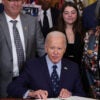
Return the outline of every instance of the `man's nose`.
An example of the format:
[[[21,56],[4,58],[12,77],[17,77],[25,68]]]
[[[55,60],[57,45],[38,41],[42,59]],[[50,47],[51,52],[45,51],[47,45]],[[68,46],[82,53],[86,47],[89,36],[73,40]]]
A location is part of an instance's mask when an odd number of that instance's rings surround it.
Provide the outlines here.
[[[58,50],[56,49],[54,49],[54,54],[58,54]]]

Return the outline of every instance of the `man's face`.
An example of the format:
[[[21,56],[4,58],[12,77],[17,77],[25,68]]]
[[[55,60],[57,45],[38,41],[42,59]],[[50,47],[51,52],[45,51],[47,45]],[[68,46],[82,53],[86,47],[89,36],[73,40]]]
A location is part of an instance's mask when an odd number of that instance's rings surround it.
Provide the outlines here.
[[[14,18],[18,17],[17,16],[20,12],[22,8],[23,0],[2,0],[2,2],[4,6],[5,11],[10,17]]]
[[[42,9],[47,10],[49,7],[50,9],[51,4],[51,0],[39,0],[40,4],[41,6],[42,4]]]
[[[65,41],[62,37],[58,36],[59,37],[50,37],[46,45],[45,46],[45,50],[47,53],[49,58],[53,63],[57,63],[62,59],[63,55],[64,54],[66,49],[66,45]]]

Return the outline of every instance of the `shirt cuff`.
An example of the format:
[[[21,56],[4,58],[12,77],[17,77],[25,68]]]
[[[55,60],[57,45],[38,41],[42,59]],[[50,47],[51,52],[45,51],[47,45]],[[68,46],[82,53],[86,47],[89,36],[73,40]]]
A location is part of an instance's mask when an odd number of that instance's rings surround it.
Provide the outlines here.
[[[30,91],[31,90],[27,90],[27,92],[23,95],[23,99],[29,98],[28,94]]]

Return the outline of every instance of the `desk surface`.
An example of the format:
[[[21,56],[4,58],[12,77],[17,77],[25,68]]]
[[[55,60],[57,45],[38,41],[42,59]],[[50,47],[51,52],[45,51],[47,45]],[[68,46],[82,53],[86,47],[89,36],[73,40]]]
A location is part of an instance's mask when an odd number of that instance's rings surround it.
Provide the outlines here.
[[[97,99],[87,98],[75,96],[72,96],[68,98],[49,98],[46,100],[95,100]],[[33,99],[26,99],[14,98],[1,98],[0,100],[35,100]],[[44,100],[42,99],[34,99],[37,100]]]

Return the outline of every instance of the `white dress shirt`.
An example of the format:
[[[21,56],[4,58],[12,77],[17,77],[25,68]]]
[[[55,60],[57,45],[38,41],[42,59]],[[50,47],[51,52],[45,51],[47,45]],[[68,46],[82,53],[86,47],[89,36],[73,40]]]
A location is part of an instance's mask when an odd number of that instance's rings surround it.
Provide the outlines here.
[[[51,75],[53,71],[53,65],[57,65],[57,69],[56,70],[59,77],[60,79],[61,69],[61,61],[59,61],[59,62],[55,64],[52,62],[51,61],[48,56],[47,54],[46,59],[47,63],[50,76],[51,76]]]
[[[25,39],[24,41],[24,35],[22,27],[22,22],[21,24],[20,16],[19,16],[15,19],[13,19],[5,13],[5,14],[7,21],[10,35],[12,48],[13,62],[13,77],[15,77],[19,76],[18,62],[17,55],[16,48],[14,40],[13,31],[13,23],[9,22],[12,20],[17,20],[18,21],[16,25],[17,28],[19,32],[20,37],[22,44],[24,52],[24,56],[26,60],[25,47],[25,41],[24,43]],[[8,33],[7,32],[7,34],[8,34]]]
[[[48,19],[49,24],[49,28],[52,28],[53,26],[52,18],[51,13],[51,9],[49,8],[46,12]],[[39,21],[41,21],[42,27],[43,25],[44,13],[43,15],[44,11],[42,9],[39,13]]]

